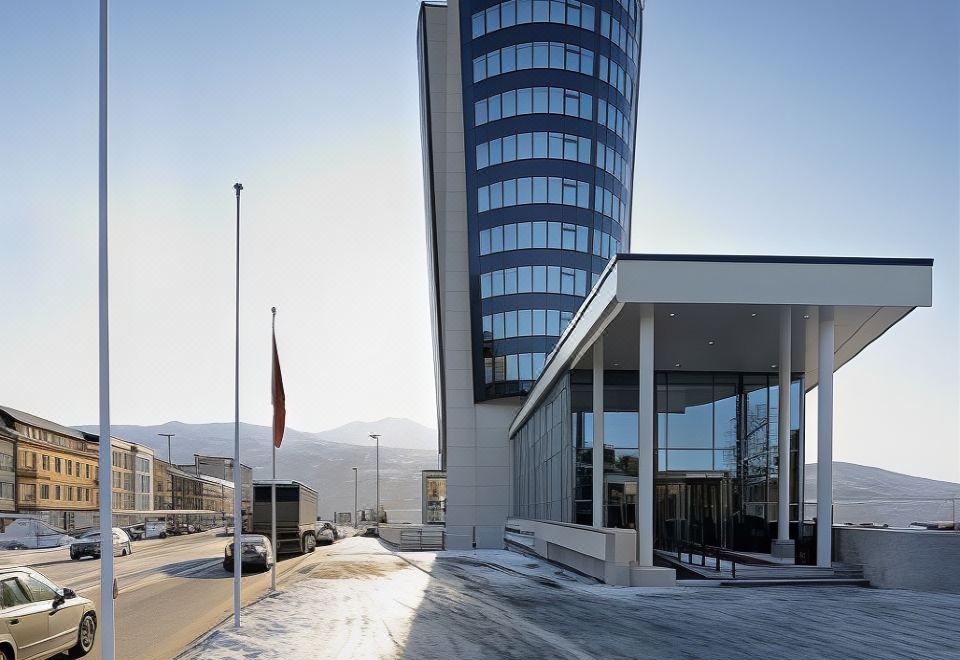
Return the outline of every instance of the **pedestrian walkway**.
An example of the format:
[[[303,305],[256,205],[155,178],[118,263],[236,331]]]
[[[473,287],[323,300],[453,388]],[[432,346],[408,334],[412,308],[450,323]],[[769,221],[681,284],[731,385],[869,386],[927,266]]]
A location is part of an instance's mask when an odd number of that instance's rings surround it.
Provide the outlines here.
[[[753,590],[698,587],[647,589],[603,585],[533,557],[507,551],[397,553],[372,538],[352,538],[338,543],[304,580],[275,597],[264,599],[244,611],[241,631],[225,624],[183,657],[192,660],[221,660],[250,657],[296,659],[317,656],[347,658],[729,658],[734,657],[903,658],[957,658],[960,652],[955,623],[960,619],[960,596],[848,587],[773,587]]]

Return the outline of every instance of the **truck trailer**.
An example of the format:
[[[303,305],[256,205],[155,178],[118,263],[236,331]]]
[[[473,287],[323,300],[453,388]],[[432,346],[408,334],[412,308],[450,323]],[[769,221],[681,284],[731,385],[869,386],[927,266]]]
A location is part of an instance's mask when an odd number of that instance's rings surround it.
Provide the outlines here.
[[[275,554],[291,554],[312,553],[317,545],[316,528],[316,521],[318,509],[318,495],[316,491],[297,481],[263,480],[253,482],[254,497],[252,522],[253,532],[271,538],[271,491],[274,484],[276,488],[276,504],[277,518]]]

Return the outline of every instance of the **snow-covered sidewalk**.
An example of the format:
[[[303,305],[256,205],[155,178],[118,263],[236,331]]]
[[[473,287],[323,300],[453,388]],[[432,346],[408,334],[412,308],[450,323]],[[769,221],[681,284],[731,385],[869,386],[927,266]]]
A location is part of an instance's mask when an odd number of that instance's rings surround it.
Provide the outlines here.
[[[756,589],[708,588],[645,589],[604,586],[536,558],[506,551],[396,553],[384,548],[377,539],[356,537],[339,542],[315,562],[307,575],[284,591],[243,610],[243,627],[237,632],[230,621],[214,630],[203,642],[180,657],[191,660],[221,660],[245,658],[397,658],[690,657],[725,658],[745,655],[775,657],[958,657],[960,646],[954,628],[960,613],[960,596],[854,588],[789,587]]]

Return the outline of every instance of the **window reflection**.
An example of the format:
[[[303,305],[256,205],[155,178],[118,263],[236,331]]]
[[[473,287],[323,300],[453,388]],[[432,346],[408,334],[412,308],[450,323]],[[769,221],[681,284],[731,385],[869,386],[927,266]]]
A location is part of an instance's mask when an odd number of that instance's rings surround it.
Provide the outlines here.
[[[595,9],[593,5],[577,0],[508,0],[471,15],[472,38],[477,38],[498,30],[528,23],[549,22],[570,25],[593,31],[595,27]]]
[[[473,82],[478,82],[494,76],[519,70],[546,68],[565,70],[593,76],[594,52],[579,45],[556,42],[529,42],[531,43],[512,44],[489,52],[473,60]],[[607,76],[614,71],[608,66]]]
[[[506,91],[475,102],[475,126],[518,115],[537,114],[559,114],[588,120],[592,118],[592,95],[575,90],[553,87],[533,87]],[[617,120],[615,115],[611,114],[614,124],[609,127],[614,131]],[[605,122],[607,112],[604,105]]]

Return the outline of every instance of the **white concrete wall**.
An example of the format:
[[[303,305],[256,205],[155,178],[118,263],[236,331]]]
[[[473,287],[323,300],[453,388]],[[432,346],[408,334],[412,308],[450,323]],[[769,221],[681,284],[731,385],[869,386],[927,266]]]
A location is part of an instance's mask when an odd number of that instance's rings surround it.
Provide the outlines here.
[[[864,577],[875,587],[956,593],[960,593],[960,532],[941,531],[876,529],[849,527],[834,527],[834,557],[838,562],[863,566]]]
[[[444,356],[446,452],[447,486],[446,547],[452,549],[503,548],[504,525],[510,506],[510,456],[507,430],[518,408],[516,403],[493,402],[474,404],[470,316],[468,238],[458,4],[457,0],[451,0],[446,7],[430,7],[427,12],[427,60],[430,79],[431,133],[441,307],[442,348]]]
[[[560,523],[549,521],[509,518],[508,527],[530,536],[533,545],[524,544],[544,558],[566,566],[609,584],[630,585],[630,562],[636,558],[636,534],[634,530],[611,528],[597,528],[569,523]]]

